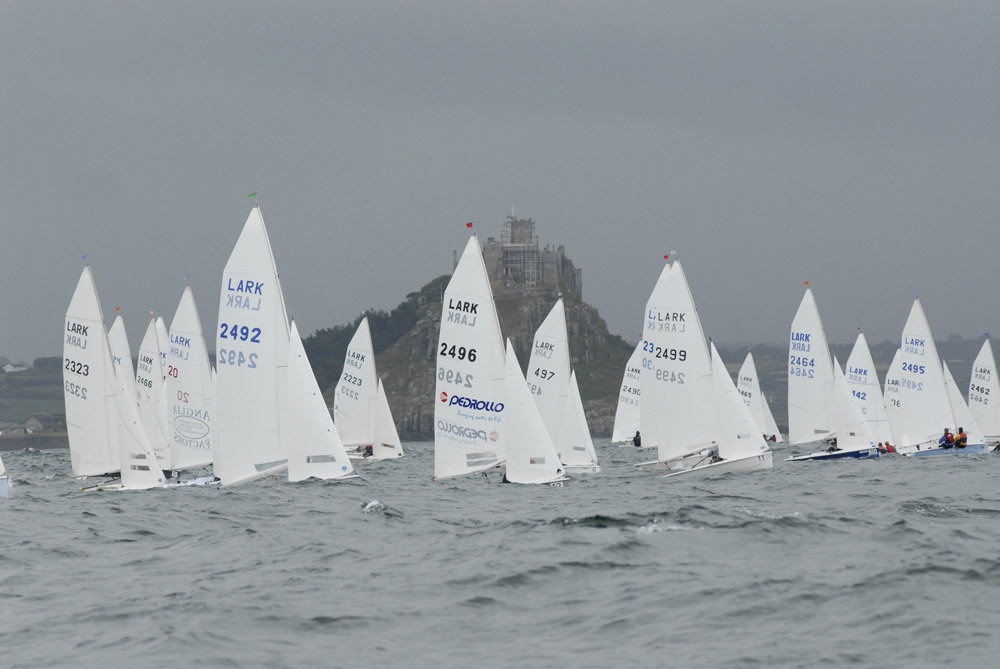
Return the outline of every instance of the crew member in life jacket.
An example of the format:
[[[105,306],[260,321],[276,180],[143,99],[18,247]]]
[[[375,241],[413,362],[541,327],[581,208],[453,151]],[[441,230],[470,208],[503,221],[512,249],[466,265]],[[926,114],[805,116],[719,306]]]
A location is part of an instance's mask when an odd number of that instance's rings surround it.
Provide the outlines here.
[[[967,444],[967,434],[962,426],[958,428],[958,433],[954,440],[954,447],[964,449]]]
[[[632,440],[633,445],[636,447],[641,447],[641,439],[640,432],[641,431],[637,430]]]
[[[830,447],[825,452],[829,453],[835,452],[841,450],[838,445],[838,441],[837,437],[833,437],[831,443]]]
[[[944,428],[943,434],[938,443],[941,448],[945,449],[949,449],[954,447],[954,436],[948,428]]]

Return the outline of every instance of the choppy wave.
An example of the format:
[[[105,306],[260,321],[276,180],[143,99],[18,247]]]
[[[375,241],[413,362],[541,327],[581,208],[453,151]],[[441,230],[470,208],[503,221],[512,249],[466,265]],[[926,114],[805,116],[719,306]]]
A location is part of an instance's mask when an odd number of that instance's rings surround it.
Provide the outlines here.
[[[409,444],[404,460],[361,464],[361,481],[293,484],[272,479],[227,490],[205,487],[121,493],[79,493],[65,451],[5,452],[13,496],[0,502],[4,549],[0,554],[4,664],[11,667],[141,665],[270,666],[686,666],[991,666],[1000,646],[990,628],[1000,613],[1000,499],[995,484],[1000,457],[986,456],[918,463],[903,458],[823,463],[775,463],[774,471],[674,482],[633,470],[642,455],[598,441],[603,473],[575,478],[566,488],[487,485],[481,477],[431,483],[432,452],[429,444]]]

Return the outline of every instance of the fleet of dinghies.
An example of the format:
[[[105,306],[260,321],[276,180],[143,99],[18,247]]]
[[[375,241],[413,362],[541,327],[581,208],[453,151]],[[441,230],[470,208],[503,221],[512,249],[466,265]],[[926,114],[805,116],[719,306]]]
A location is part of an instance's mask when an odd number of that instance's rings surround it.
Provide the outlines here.
[[[250,213],[222,273],[214,369],[190,284],[185,286],[169,330],[161,317],[151,317],[139,348],[135,370],[121,313],[107,329],[90,266],[84,267],[65,315],[64,392],[73,476],[107,478],[84,489],[124,490],[211,483],[229,487],[287,471],[288,481],[357,479],[352,461],[397,459],[404,454],[375,361],[369,321],[363,317],[348,347],[330,415],[294,322],[290,321],[260,206]],[[436,351],[434,481],[503,470],[503,482],[563,486],[569,472],[601,472],[571,362],[564,301],[560,296],[535,333],[525,375],[509,338],[504,339],[479,241],[472,233],[442,297],[442,317]],[[808,285],[790,327],[788,370],[788,443],[815,449],[790,461],[875,457],[887,450],[913,456],[984,452],[1000,440],[1000,387],[988,337],[974,362],[967,402],[937,351],[919,299],[914,301],[883,389],[861,328],[844,370],[830,352],[815,298]],[[772,469],[769,443],[783,440],[760,385],[752,354],[748,352],[734,383],[713,342],[707,342],[681,262],[668,255],[644,309],[643,335],[624,369],[611,441],[628,442],[641,433],[642,447],[656,449],[657,459],[635,465],[639,470],[661,470],[669,478]],[[964,429],[969,441],[964,450],[939,444],[942,427]],[[210,467],[214,475],[182,481],[173,474]],[[0,459],[0,497],[9,493],[9,477]]]

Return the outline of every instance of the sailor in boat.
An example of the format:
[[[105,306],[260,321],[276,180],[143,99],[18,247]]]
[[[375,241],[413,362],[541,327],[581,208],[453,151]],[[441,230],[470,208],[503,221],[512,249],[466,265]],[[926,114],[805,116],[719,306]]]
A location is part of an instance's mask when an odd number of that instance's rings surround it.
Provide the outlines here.
[[[641,439],[640,432],[641,431],[637,430],[632,440],[633,445],[636,447],[641,447]]]
[[[954,440],[954,446],[957,448],[963,449],[966,447],[968,438],[967,434],[964,430],[964,428],[960,426],[958,429],[958,433]]]
[[[943,435],[939,439],[938,443],[941,448],[945,449],[949,449],[954,447],[955,443],[954,439],[954,435],[950,432],[949,428],[944,428]]]
[[[373,449],[373,444],[368,444],[364,446],[364,457],[366,458],[373,457],[374,454]]]
[[[831,442],[831,446],[826,450],[827,454],[841,450],[838,446],[837,438],[833,437]]]

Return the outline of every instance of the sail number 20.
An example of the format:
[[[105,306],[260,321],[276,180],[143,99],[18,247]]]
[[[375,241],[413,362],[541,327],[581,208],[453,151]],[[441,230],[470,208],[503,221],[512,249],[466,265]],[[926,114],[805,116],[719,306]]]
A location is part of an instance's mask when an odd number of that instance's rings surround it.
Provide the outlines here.
[[[453,345],[449,347],[446,342],[441,342],[439,356],[446,356],[460,360],[467,360],[470,362],[475,362],[477,357],[476,349]]]

